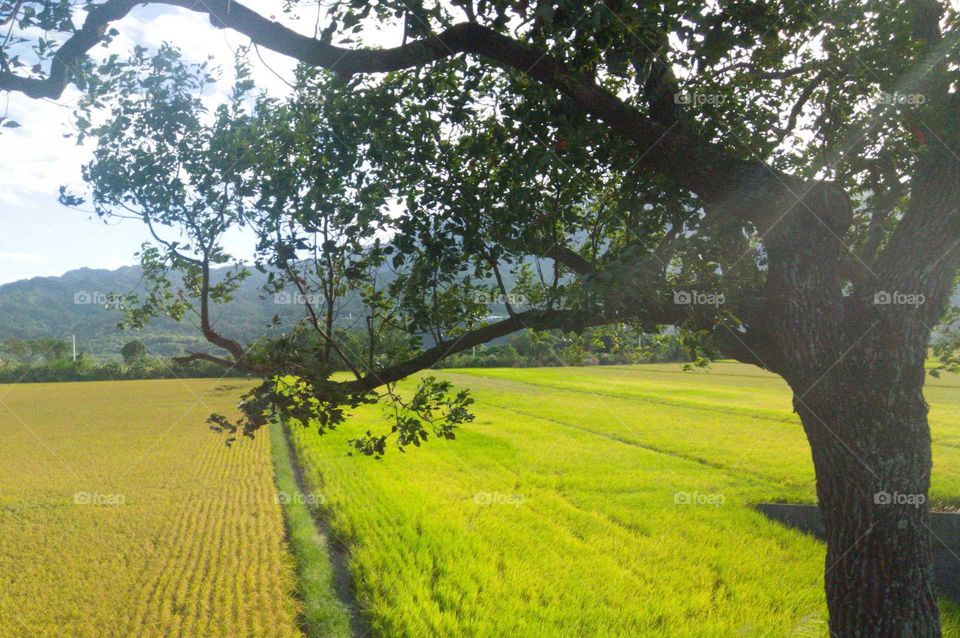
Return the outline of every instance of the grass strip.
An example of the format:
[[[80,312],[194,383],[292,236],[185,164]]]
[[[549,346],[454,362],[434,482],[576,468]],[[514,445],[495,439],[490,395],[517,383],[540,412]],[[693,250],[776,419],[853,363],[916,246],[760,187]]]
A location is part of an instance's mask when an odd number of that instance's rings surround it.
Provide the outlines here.
[[[352,634],[350,622],[350,611],[337,594],[334,585],[334,572],[330,559],[328,539],[318,529],[311,507],[311,500],[300,490],[292,462],[289,444],[281,426],[275,424],[270,426],[271,454],[281,506],[286,523],[290,548],[294,559],[298,582],[298,590],[303,606],[303,628],[307,638],[349,638]]]

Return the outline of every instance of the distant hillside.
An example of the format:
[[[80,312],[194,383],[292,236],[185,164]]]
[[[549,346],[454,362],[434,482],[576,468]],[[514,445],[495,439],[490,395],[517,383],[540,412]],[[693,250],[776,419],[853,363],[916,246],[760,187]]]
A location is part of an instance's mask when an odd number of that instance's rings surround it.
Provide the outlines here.
[[[82,269],[71,271],[59,277],[41,277],[0,285],[0,340],[10,336],[22,338],[58,337],[67,339],[76,334],[78,350],[100,358],[117,357],[123,344],[134,338],[142,339],[151,354],[166,356],[180,354],[188,350],[210,350],[194,320],[177,323],[168,319],[159,319],[144,331],[123,331],[118,328],[119,312],[105,308],[103,304],[106,293],[125,293],[141,289],[141,271],[139,267],[124,267],[116,270]],[[226,306],[214,306],[213,319],[226,335],[244,342],[249,342],[267,333],[272,317],[280,316],[283,325],[289,325],[303,317],[303,305],[297,305],[291,295],[267,296],[261,290],[266,277],[255,271],[237,292],[233,301]],[[358,321],[362,308],[355,302],[346,306],[341,318],[342,324]]]
[[[100,358],[118,358],[123,344],[134,338],[142,339],[151,354],[166,356],[181,354],[188,350],[212,350],[200,334],[196,321],[174,322],[168,319],[159,319],[144,331],[124,331],[117,328],[120,314],[103,306],[106,293],[125,293],[141,289],[141,269],[135,266],[111,270],[82,268],[57,277],[41,277],[0,285],[0,340],[12,336],[22,338],[56,337],[67,339],[76,334],[78,350]],[[303,306],[296,304],[292,295],[280,296],[266,295],[262,292],[265,276],[253,270],[251,276],[237,292],[234,301],[225,306],[214,306],[213,323],[220,327],[223,333],[242,342],[248,343],[269,332],[271,320],[275,314],[281,318],[281,326],[289,326],[303,317]],[[346,302],[339,321],[343,326],[354,325],[362,327],[365,313],[357,297]],[[505,309],[499,304],[490,304],[491,313],[504,315]],[[960,290],[952,301],[960,306]]]

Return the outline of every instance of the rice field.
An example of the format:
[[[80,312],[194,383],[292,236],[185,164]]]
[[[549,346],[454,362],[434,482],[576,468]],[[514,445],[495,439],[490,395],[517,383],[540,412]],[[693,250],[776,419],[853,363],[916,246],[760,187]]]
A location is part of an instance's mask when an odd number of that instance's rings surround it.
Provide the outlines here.
[[[276,492],[267,436],[229,449],[204,423],[211,410],[231,412],[240,391],[238,382],[209,380],[0,385],[0,637],[259,637],[291,638],[301,636],[295,570],[284,537],[284,524]]]
[[[683,373],[677,365],[584,368],[456,370],[441,375],[475,391],[477,420],[460,431],[456,442],[434,441],[407,454],[391,453],[382,461],[346,457],[346,438],[385,426],[378,407],[360,409],[341,431],[321,438],[304,430],[294,432],[294,446],[336,535],[349,546],[351,574],[360,607],[377,636],[699,636],[827,636],[826,610],[822,587],[824,545],[769,521],[748,507],[759,501],[814,502],[814,477],[809,451],[783,382],[747,365],[720,363],[708,373]],[[960,500],[960,379],[931,379],[928,388],[935,452],[933,500],[955,504]],[[945,636],[960,636],[959,609],[944,600]]]
[[[386,427],[379,406],[359,408],[340,430],[323,437],[302,429],[291,432],[292,449],[278,427],[228,449],[204,424],[210,411],[229,413],[248,382],[231,380],[148,381],[0,386],[0,637],[281,637],[336,638],[363,635],[386,637],[810,637],[827,635],[822,583],[824,548],[818,541],[768,521],[749,507],[759,501],[813,502],[814,480],[810,454],[783,382],[752,367],[719,362],[707,373],[683,373],[677,365],[538,369],[449,370],[436,373],[474,391],[476,420],[461,429],[455,442],[435,441],[405,454],[390,452],[383,461],[347,456],[347,438]],[[949,376],[927,382],[934,441],[933,501],[960,505],[960,379]],[[960,608],[943,601],[945,635],[960,638]]]

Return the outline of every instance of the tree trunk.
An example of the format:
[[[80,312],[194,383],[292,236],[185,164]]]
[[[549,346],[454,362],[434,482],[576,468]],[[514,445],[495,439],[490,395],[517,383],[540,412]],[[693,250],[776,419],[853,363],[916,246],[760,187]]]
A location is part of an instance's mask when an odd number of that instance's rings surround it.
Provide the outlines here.
[[[769,268],[761,302],[753,315],[746,314],[743,344],[747,354],[786,379],[794,393],[794,402],[810,444],[816,473],[818,498],[827,536],[825,583],[832,638],[924,638],[941,636],[939,613],[932,586],[933,575],[927,500],[932,466],[927,407],[923,397],[924,365],[932,324],[943,311],[955,267],[952,255],[946,265],[932,257],[924,270],[912,264],[882,269],[880,275],[863,264],[853,263],[866,271],[852,294],[843,266],[847,261],[845,245],[837,239],[845,235],[853,212],[846,194],[828,183],[818,183],[799,189],[794,185],[784,191],[781,220],[765,237]],[[895,303],[887,298],[897,292]]]
[[[938,637],[942,634],[937,603],[932,587],[933,576],[927,500],[932,464],[927,408],[922,395],[923,375],[922,356],[909,363],[891,353],[877,350],[878,344],[870,340],[864,347],[864,353],[803,390],[795,386],[794,406],[801,418],[811,446],[816,473],[818,498],[827,536],[825,583],[832,638],[915,638]]]

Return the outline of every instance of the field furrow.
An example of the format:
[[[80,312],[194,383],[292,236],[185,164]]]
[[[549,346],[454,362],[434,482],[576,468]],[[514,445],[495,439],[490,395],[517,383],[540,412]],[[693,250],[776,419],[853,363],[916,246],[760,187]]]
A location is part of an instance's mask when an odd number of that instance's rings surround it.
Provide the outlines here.
[[[204,421],[211,411],[232,413],[241,386],[237,381],[189,380],[0,386],[0,572],[6,576],[0,591],[0,636],[69,636],[78,638],[187,636],[194,637],[297,637],[300,604],[295,595],[296,583],[276,495],[267,436],[227,450],[222,438],[212,433]]]

